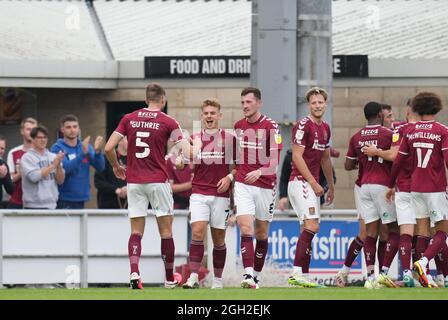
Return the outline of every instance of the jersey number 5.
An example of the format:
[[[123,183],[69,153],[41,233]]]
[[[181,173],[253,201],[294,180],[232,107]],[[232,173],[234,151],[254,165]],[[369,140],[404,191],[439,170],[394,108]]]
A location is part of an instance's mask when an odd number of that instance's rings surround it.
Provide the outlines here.
[[[416,148],[417,158],[418,164],[417,162],[417,167],[422,168],[426,168],[430,159],[430,157],[433,151],[432,149],[427,149],[427,151],[423,159],[422,158],[422,149],[420,148]]]
[[[144,148],[143,152],[137,153],[135,154],[137,158],[141,159],[144,158],[148,157],[150,153],[150,148],[148,144],[146,142],[142,141],[142,138],[147,138],[150,136],[150,132],[136,132],[136,137],[135,144],[136,142],[136,147],[140,147]]]

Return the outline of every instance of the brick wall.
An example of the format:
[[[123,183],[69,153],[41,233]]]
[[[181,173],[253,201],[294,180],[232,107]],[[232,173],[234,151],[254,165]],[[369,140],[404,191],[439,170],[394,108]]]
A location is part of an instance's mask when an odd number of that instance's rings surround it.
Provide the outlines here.
[[[333,92],[333,146],[341,152],[341,157],[334,162],[337,178],[335,208],[354,208],[353,194],[352,190],[356,176],[356,172],[346,172],[343,167],[349,139],[365,122],[363,112],[364,104],[372,100],[388,103],[393,106],[393,110],[397,119],[404,119],[404,107],[407,99],[422,90],[433,91],[441,95],[444,102],[448,103],[448,88],[442,87],[391,87],[357,88],[334,87]],[[93,90],[44,89],[38,89],[37,116],[39,121],[48,127],[50,134],[50,144],[54,143],[56,133],[59,127],[58,120],[61,115],[68,113],[74,113],[79,117],[83,136],[91,135],[93,140],[96,135],[105,135],[106,125],[106,102],[111,101],[140,101],[144,99],[145,89]],[[240,107],[240,96],[241,88],[200,88],[167,88],[167,95],[169,103],[169,114],[176,118],[184,129],[192,131],[192,120],[200,120],[200,103],[207,98],[217,98],[221,102],[223,117],[221,124],[224,128],[232,128],[234,122],[242,118],[242,113]],[[448,112],[445,108],[437,119],[444,123],[448,123]],[[92,187],[93,199],[87,207],[96,207],[95,191]]]

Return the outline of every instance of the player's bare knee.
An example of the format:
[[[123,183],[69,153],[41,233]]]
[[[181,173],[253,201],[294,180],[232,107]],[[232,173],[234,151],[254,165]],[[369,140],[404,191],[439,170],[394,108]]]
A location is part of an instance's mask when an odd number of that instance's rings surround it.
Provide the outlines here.
[[[358,234],[358,238],[362,241],[364,242],[367,236],[367,234],[366,230],[360,230]]]
[[[399,228],[397,222],[395,221],[396,222],[392,222],[388,224],[387,225],[388,229],[388,233],[393,232],[399,233],[397,232],[399,232]]]
[[[203,241],[205,236],[205,230],[204,230],[200,228],[194,228],[196,229],[192,229],[192,239],[196,241]]]
[[[319,232],[320,228],[320,225],[318,220],[316,219],[306,219],[304,222],[304,228],[310,231],[315,233]]]
[[[255,236],[257,240],[264,240],[268,238],[268,234],[267,232],[263,230],[264,231],[257,231],[255,232]]]

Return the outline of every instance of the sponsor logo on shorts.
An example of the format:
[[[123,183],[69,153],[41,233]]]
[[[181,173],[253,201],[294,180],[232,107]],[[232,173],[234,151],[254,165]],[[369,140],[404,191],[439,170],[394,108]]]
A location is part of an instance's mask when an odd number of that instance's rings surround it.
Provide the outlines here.
[[[384,212],[383,214],[383,218],[388,218],[389,217],[389,213],[388,212]]]

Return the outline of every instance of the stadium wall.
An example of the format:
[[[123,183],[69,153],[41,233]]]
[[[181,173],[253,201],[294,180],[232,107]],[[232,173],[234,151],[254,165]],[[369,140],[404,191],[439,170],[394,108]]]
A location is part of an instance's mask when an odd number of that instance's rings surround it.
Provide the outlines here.
[[[369,80],[363,81],[362,86],[340,86],[336,79],[333,91],[333,146],[342,153],[340,158],[334,160],[337,179],[335,208],[354,208],[353,187],[357,172],[346,172],[343,167],[344,159],[349,139],[364,124],[363,105],[371,99],[392,104],[396,119],[404,120],[405,115],[405,101],[419,91],[426,90],[437,92],[441,95],[444,102],[448,102],[448,88],[440,86],[436,87],[412,86],[394,86],[382,85],[374,87],[369,87]],[[79,117],[83,136],[88,135],[94,136],[106,134],[106,110],[107,102],[128,101],[142,101],[145,96],[145,90],[127,88],[111,90],[83,89],[52,89],[33,89],[37,97],[37,119],[49,128],[50,136],[49,144],[54,142],[59,125],[58,120],[61,115],[68,113],[74,113]],[[249,84],[248,81],[216,81],[212,80],[208,81],[202,80],[197,82],[187,81],[166,81],[160,81],[167,89],[169,105],[169,114],[176,118],[184,129],[192,131],[192,119],[199,119],[200,113],[199,106],[203,99],[211,97],[219,99],[222,105],[223,119],[221,125],[226,128],[232,128],[234,122],[241,118],[239,95],[242,87]],[[444,123],[448,123],[448,110],[444,109],[439,116],[439,120]],[[92,187],[92,201],[88,202],[87,208],[96,208],[95,189]],[[140,86],[144,88],[143,81]]]

